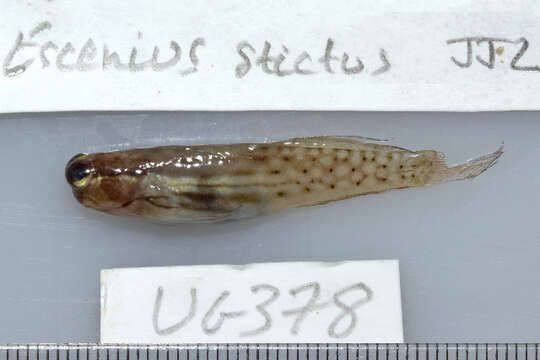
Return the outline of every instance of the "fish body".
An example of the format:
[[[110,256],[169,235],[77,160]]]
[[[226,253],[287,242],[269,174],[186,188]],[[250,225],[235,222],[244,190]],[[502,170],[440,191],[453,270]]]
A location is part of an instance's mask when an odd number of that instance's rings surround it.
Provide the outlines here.
[[[250,217],[292,208],[322,204],[351,197],[401,188],[425,186],[453,180],[475,177],[492,165],[502,153],[502,148],[496,152],[450,168],[446,166],[442,154],[433,150],[414,151],[373,142],[362,137],[311,137],[270,143],[185,146],[171,146],[77,155],[66,166],[66,176],[76,198],[85,206],[117,215],[133,215],[168,222],[212,222]]]

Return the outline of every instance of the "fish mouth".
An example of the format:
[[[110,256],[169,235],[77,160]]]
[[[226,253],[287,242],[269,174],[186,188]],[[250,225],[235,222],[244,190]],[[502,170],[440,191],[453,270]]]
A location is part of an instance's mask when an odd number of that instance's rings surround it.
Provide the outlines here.
[[[100,202],[91,196],[87,195],[84,195],[80,192],[73,190],[73,193],[76,199],[85,207],[96,210],[100,211],[104,211],[106,212],[112,210],[119,209],[127,206],[135,200],[131,200],[119,206],[113,207],[106,207],[100,204]]]

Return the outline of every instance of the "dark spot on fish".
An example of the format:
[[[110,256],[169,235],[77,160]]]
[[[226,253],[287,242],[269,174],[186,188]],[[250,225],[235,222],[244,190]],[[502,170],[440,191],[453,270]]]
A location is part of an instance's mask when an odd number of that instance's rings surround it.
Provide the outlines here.
[[[248,176],[253,175],[256,173],[252,170],[237,170],[234,174],[234,175],[239,176]]]
[[[207,173],[199,175],[199,180],[204,181],[209,179],[213,177],[213,175],[209,173]]]
[[[263,162],[267,161],[267,156],[265,155],[253,155],[252,158],[255,161],[259,162]]]

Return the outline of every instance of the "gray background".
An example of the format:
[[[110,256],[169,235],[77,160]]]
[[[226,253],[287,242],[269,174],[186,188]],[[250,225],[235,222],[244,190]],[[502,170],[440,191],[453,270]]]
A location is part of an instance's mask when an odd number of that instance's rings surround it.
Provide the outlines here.
[[[233,263],[297,260],[343,260],[396,258],[400,260],[405,332],[406,341],[472,342],[477,341],[538,341],[538,325],[540,321],[540,274],[538,267],[540,248],[540,124],[537,113],[348,113],[248,112],[244,113],[71,113],[30,115],[22,114],[0,116],[1,185],[0,190],[0,268],[2,276],[0,303],[0,342],[40,342],[97,341],[99,336],[99,270],[103,268],[134,266]],[[449,183],[427,188],[392,191],[240,222],[214,225],[167,226],[109,216],[82,208],[73,198],[64,178],[64,165],[73,154],[140,146],[274,140],[299,135],[343,134],[395,139],[393,144],[416,149],[433,148],[445,152],[451,164],[495,150],[504,141],[505,153],[497,165],[475,180]]]

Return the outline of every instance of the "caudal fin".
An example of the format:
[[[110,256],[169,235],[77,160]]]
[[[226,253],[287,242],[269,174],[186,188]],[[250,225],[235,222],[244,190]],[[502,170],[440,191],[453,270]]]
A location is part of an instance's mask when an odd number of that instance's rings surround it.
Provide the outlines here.
[[[464,163],[442,170],[439,176],[437,176],[437,182],[443,182],[467,179],[473,179],[494,165],[503,153],[503,146],[502,144],[496,152],[472,159]]]

